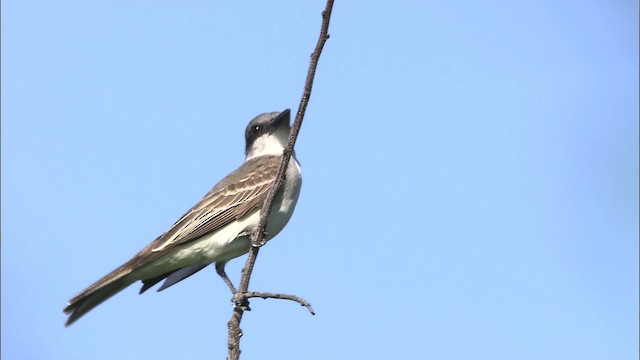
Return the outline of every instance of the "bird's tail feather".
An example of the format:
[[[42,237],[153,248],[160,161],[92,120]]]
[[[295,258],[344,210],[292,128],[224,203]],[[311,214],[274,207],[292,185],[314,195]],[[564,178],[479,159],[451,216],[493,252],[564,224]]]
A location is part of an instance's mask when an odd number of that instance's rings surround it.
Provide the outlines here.
[[[64,326],[68,326],[72,324],[85,314],[100,304],[130,285],[137,280],[126,276],[131,273],[131,266],[125,264],[104,277],[86,289],[81,293],[69,301],[68,306],[64,309],[64,313],[70,315]]]

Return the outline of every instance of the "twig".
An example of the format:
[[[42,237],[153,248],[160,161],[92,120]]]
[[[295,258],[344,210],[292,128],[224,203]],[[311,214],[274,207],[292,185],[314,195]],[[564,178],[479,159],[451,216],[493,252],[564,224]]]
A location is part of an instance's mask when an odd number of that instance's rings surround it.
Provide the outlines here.
[[[278,299],[290,300],[298,303],[302,306],[306,307],[309,312],[313,315],[316,315],[310,303],[308,303],[305,299],[298,297],[294,295],[274,293],[264,292],[245,292],[245,298],[261,298],[265,299],[269,298]]]
[[[283,153],[283,158],[277,174],[276,180],[267,197],[262,208],[259,225],[252,234],[250,248],[245,266],[242,271],[239,288],[233,299],[235,304],[245,304],[250,297],[264,297],[260,295],[275,295],[265,297],[293,300],[308,308],[313,315],[313,310],[310,305],[302,299],[292,295],[288,295],[264,293],[247,293],[251,276],[260,247],[264,245],[266,237],[265,231],[269,214],[273,205],[275,196],[285,180],[285,174],[306,110],[310,97],[318,61],[324,46],[329,37],[328,31],[334,0],[327,0],[326,7],[322,14],[322,23],[319,38],[315,49],[311,56],[310,63],[301,100],[291,132],[287,146]],[[240,338],[242,334],[240,324],[245,308],[241,306],[235,306],[230,320],[228,324],[229,333],[228,342],[229,355],[228,360],[240,360]],[[248,296],[251,294],[262,294],[255,296]]]

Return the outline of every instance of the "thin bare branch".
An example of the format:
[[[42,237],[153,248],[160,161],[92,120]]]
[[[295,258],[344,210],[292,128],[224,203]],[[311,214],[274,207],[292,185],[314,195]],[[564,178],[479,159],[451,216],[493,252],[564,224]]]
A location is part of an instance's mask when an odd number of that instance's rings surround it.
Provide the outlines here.
[[[290,300],[298,303],[302,306],[306,307],[309,312],[313,315],[315,315],[315,313],[310,303],[309,303],[304,299],[294,295],[276,293],[262,292],[249,292],[245,293],[245,298],[261,298],[265,299],[269,298],[276,299]]]
[[[266,235],[265,231],[268,219],[276,194],[284,183],[286,170],[298,136],[310,97],[318,62],[324,46],[329,37],[328,31],[334,0],[327,0],[326,7],[322,14],[322,22],[319,39],[311,58],[306,80],[301,100],[291,132],[287,146],[283,153],[283,158],[279,168],[276,180],[268,195],[262,208],[259,225],[252,235],[250,248],[245,266],[243,270],[238,291],[234,296],[234,304],[247,304],[248,298],[257,296],[249,296],[248,289],[251,276],[260,247],[265,244]],[[229,355],[228,360],[240,360],[240,338],[242,334],[240,323],[246,306],[235,306],[230,320],[228,324],[229,333],[228,342]],[[310,305],[302,299],[292,295],[287,295],[264,293],[254,293],[252,294],[273,295],[265,297],[291,300],[296,301],[307,307],[312,314],[314,313]],[[259,295],[256,297],[264,297]]]

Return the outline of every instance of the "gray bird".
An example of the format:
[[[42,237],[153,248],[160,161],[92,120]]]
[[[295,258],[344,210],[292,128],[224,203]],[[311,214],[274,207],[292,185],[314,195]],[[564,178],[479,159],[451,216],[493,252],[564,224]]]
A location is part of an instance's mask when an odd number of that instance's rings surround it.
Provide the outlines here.
[[[214,186],[202,199],[165,232],[125,263],[92,285],[70,300],[63,312],[69,315],[65,326],[70,325],[92,309],[130,285],[139,280],[143,283],[141,294],[159,282],[164,281],[158,291],[164,290],[197,272],[214,262],[216,270],[234,294],[236,290],[223,269],[227,262],[248,252],[251,233],[258,225],[262,206],[269,190],[273,186],[290,132],[290,109],[281,112],[264,113],[253,119],[246,128],[245,134],[246,146],[244,163]],[[300,165],[293,154],[289,162],[285,180],[276,197],[267,224],[267,240],[271,239],[281,231],[291,218],[299,196],[302,182]]]

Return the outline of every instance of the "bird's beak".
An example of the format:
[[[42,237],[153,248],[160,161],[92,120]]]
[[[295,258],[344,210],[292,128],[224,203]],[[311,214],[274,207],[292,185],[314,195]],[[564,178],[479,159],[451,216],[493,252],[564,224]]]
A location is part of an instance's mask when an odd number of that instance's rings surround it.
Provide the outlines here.
[[[285,121],[288,126],[290,122],[290,109],[285,109],[285,110],[278,114],[272,121],[272,125],[274,128],[278,127],[284,123]]]

